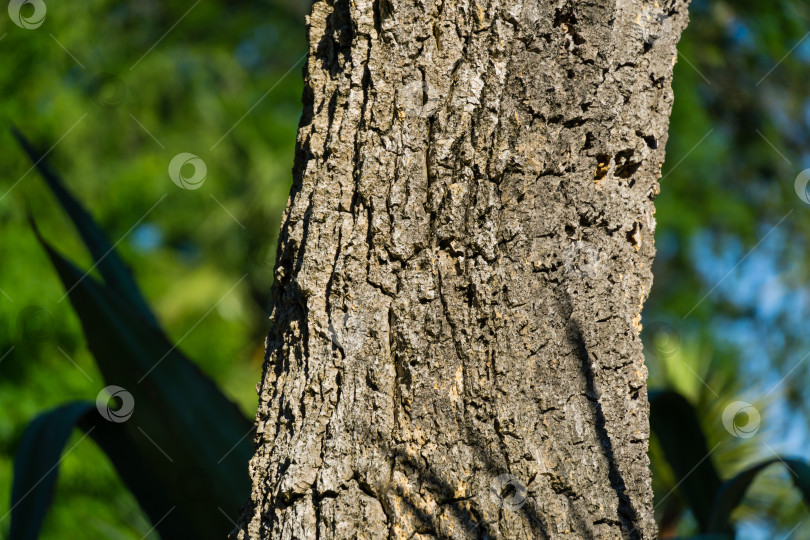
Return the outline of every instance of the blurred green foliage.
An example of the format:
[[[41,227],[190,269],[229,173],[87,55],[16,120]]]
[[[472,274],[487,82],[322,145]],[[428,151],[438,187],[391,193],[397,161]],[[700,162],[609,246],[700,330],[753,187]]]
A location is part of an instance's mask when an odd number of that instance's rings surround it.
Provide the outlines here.
[[[6,54],[0,80],[0,121],[16,124],[45,150],[58,141],[49,156],[127,260],[171,338],[240,405],[247,418],[255,415],[255,390],[263,355],[264,325],[277,231],[289,187],[302,84],[301,69],[305,40],[301,6],[255,2],[142,2],[127,4],[96,0],[77,7],[48,3],[45,23],[34,31],[16,27],[4,13],[0,20],[0,47]],[[24,216],[30,206],[45,236],[87,269],[93,263],[63,214],[5,128],[0,134],[3,179],[0,183],[0,358],[0,516],[9,508],[12,457],[25,427],[37,413],[75,399],[92,399],[105,386],[90,357],[77,319]],[[64,458],[52,511],[46,522],[42,538],[140,538],[152,528],[99,449],[85,441]],[[202,189],[183,191],[171,182],[167,170],[171,158],[181,152],[193,152],[206,162],[208,173]],[[7,532],[8,518],[0,522],[0,539]],[[246,272],[248,277],[227,294]]]
[[[289,185],[302,85],[300,73],[306,2],[116,2],[91,0],[78,7],[50,3],[43,26],[27,31],[0,16],[0,48],[5,54],[0,80],[0,121],[13,122],[45,149],[58,142],[49,157],[128,261],[169,335],[252,417],[259,374],[276,236]],[[798,0],[694,0],[674,79],[675,104],[657,208],[655,283],[643,317],[651,387],[678,389],[695,406],[710,448],[720,445],[710,458],[724,479],[783,450],[805,449],[808,406],[808,365],[799,361],[810,344],[803,326],[810,315],[807,251],[810,211],[796,196],[792,180],[810,163],[806,148],[810,127],[810,105],[805,87],[810,54],[810,6]],[[39,412],[69,400],[93,398],[102,386],[64,292],[24,219],[29,205],[47,237],[86,268],[92,262],[7,132],[0,132],[2,178],[0,191],[0,508],[8,508],[11,459],[26,424]],[[141,538],[150,526],[97,447],[83,443],[66,457],[43,538]],[[746,526],[744,537],[778,537],[791,531],[806,512],[782,469],[773,468],[756,481],[733,518]],[[685,535],[697,532],[696,522],[675,487],[677,480],[661,456],[660,440],[651,445],[658,518],[672,520],[672,531]],[[762,427],[754,438],[731,437],[721,421],[724,406],[738,398],[755,404],[762,414]],[[209,174],[200,190],[182,191],[167,176],[168,163],[179,152],[195,153],[205,161]],[[810,521],[792,532],[797,538],[810,536]],[[246,271],[246,280],[226,294]],[[0,520],[0,539],[8,526]]]
[[[709,447],[695,407],[682,395],[672,390],[650,391],[650,424],[659,446],[655,455],[659,467],[664,464],[673,471],[679,498],[696,522],[697,537],[707,539],[705,535],[712,535],[712,540],[729,540],[737,536],[731,514],[740,504],[751,486],[763,472],[773,465],[780,464],[792,474],[792,482],[806,505],[810,505],[810,465],[804,460],[777,455],[752,465],[728,479],[722,479],[710,457],[722,443]],[[670,511],[665,513],[659,520],[659,534],[664,537],[678,533],[678,515]],[[660,506],[673,491],[662,496],[659,490],[656,498]],[[746,419],[740,427],[750,427]]]
[[[252,454],[251,440],[252,422],[165,335],[127,266],[99,226],[70,191],[42,153],[15,129],[14,134],[64,211],[68,215],[92,257],[101,280],[84,271],[50,245],[29,215],[30,224],[65,288],[66,294],[81,322],[83,335],[107,386],[95,401],[74,401],[39,414],[26,428],[14,459],[9,537],[15,540],[36,540],[40,535],[50,504],[62,459],[88,436],[103,450],[162,538],[222,538],[250,493],[248,462]],[[72,446],[65,447],[76,427],[86,434]]]
[[[645,308],[643,333],[651,388],[675,388],[695,406],[712,452],[710,458],[723,478],[729,478],[753,464],[786,453],[808,457],[808,365],[802,360],[810,344],[805,322],[810,316],[808,237],[810,210],[795,194],[794,180],[810,163],[806,141],[810,132],[810,103],[805,87],[810,54],[810,5],[800,1],[695,0],[690,9],[690,25],[681,41],[673,86],[675,100],[657,210],[656,255],[653,290]],[[732,516],[741,526],[738,538],[808,538],[810,532],[800,495],[791,486],[792,472],[773,467],[759,477]],[[651,445],[656,513],[665,533],[686,536],[698,531],[696,520],[677,485],[678,479],[663,458],[662,442],[655,437]],[[737,400],[752,404],[760,415],[757,432],[749,438],[736,437],[722,424],[723,411]]]

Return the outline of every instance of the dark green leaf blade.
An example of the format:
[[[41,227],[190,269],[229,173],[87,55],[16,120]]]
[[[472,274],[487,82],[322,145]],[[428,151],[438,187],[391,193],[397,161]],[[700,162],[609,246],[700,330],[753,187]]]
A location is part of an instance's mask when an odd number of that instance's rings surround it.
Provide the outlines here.
[[[707,531],[710,519],[710,511],[712,503],[721,485],[720,477],[712,462],[709,449],[695,410],[685,398],[673,391],[650,392],[651,427],[660,442],[667,460],[674,473],[678,483],[677,487],[683,499],[693,512],[701,531]]]
[[[188,533],[191,528],[180,514],[171,512],[174,506],[159,488],[161,482],[153,473],[135,450],[136,446],[124,426],[102,419],[93,402],[72,402],[38,416],[27,428],[14,463],[14,477],[10,512],[11,516],[10,540],[35,540],[40,532],[52,498],[57,479],[59,466],[64,455],[68,453],[89,435],[106,453],[124,482],[134,495],[162,538],[179,538]],[[64,450],[72,432],[78,426],[86,434],[70,450]]]
[[[42,414],[33,420],[26,429],[14,461],[14,475],[12,489],[10,515],[11,513],[10,540],[34,540],[38,537],[51,501],[58,474],[58,467],[62,459],[63,452],[77,421],[95,405],[88,402],[73,402]]]
[[[119,295],[130,303],[151,323],[157,326],[157,320],[133,278],[131,272],[101,229],[90,214],[70,192],[58,174],[51,168],[44,155],[20,132],[12,126],[12,134],[27,153],[32,162],[70,218],[90,252],[97,268],[107,284]],[[66,288],[70,288],[74,284],[66,284]]]
[[[64,284],[75,284],[68,296],[80,319],[87,342],[106,381],[123,387],[131,393],[136,404],[135,414],[124,424],[147,464],[163,482],[159,488],[177,505],[177,512],[194,520],[197,538],[219,538],[233,527],[229,520],[236,516],[241,505],[249,497],[250,484],[247,467],[252,451],[251,437],[252,425],[235,405],[222,394],[212,380],[180,353],[160,331],[132,313],[127,304],[115,296],[113,291],[90,276],[83,276],[80,270],[57,252],[38,236]]]
[[[728,527],[732,511],[739,505],[748,489],[759,473],[773,464],[782,463],[787,468],[793,479],[795,485],[801,492],[806,505],[810,506],[810,465],[803,460],[777,457],[756,464],[742,471],[732,478],[724,482],[718,492],[712,508],[708,532],[719,532]]]
[[[138,445],[125,425],[108,421],[95,410],[90,410],[79,419],[79,427],[93,438],[94,442],[100,446],[112,463],[121,479],[137,500],[140,506],[147,515],[162,539],[181,538],[192,532],[195,526],[187,521],[194,519],[177,512],[175,502],[168,498],[161,486],[166,480],[161,478],[155,473],[137,450]]]

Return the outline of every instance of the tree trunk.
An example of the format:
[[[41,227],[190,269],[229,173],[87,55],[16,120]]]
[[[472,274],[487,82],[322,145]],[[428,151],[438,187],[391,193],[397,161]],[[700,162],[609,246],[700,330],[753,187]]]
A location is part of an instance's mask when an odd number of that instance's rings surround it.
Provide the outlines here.
[[[293,183],[280,237],[271,320],[257,419],[257,452],[250,465],[254,491],[233,538],[650,538],[655,537],[648,457],[648,408],[639,314],[652,282],[654,210],[672,100],[670,85],[677,41],[687,22],[687,0],[594,0],[590,1],[443,0],[336,0],[316,2],[307,23],[310,47]]]

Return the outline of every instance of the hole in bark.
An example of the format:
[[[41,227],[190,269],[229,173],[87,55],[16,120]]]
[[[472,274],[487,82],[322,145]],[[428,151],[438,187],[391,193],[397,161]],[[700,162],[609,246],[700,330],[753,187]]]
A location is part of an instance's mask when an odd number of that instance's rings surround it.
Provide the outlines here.
[[[616,176],[624,179],[629,178],[637,171],[641,164],[642,163],[636,162],[628,162],[616,168]]]
[[[516,496],[518,492],[516,486],[512,485],[511,483],[507,483],[502,489],[500,493],[500,498],[503,500],[507,500],[511,497]]]
[[[559,27],[564,24],[571,26],[576,24],[577,22],[576,16],[570,8],[565,10],[559,8],[555,10],[555,16],[553,24],[554,27]]]
[[[575,233],[575,227],[571,225],[566,225],[564,231],[565,229],[565,233],[570,237],[574,237],[573,236]]]
[[[617,153],[614,160],[616,165],[615,175],[620,178],[629,178],[637,171],[641,164],[640,162],[633,162],[630,158],[634,155],[634,150],[627,150]]]
[[[468,307],[472,307],[473,306],[475,294],[471,286],[467,285],[463,290]]]
[[[641,233],[642,225],[636,221],[633,226],[631,230],[626,233],[626,238],[636,250],[636,251],[640,250],[641,244]]]
[[[566,37],[565,46],[570,49],[572,43],[575,45],[580,45],[586,42],[586,40],[580,36],[576,29],[577,19],[571,7],[566,8],[568,9],[556,9],[553,26],[561,28],[571,39],[570,43]]]
[[[464,255],[464,247],[458,244],[456,240],[444,239],[439,243],[439,247],[452,255],[456,257]]]
[[[589,131],[586,135],[585,139],[585,143],[583,147],[583,150],[589,149],[593,147],[593,141],[595,141],[595,136],[590,132]]]
[[[591,105],[591,102],[585,102],[580,105],[580,107],[583,112],[587,112],[589,109]]]
[[[597,160],[597,167],[594,176],[594,180],[598,182],[599,181],[605,178],[609,170],[609,156],[604,154],[600,154],[596,156]]]
[[[570,68],[567,72],[567,77],[570,79],[575,77],[575,71],[571,69]]]

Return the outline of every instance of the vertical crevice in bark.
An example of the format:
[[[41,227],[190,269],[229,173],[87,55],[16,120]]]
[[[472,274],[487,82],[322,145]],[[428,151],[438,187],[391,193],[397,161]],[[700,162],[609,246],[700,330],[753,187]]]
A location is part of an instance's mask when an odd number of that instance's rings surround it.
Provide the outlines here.
[[[317,0],[307,23],[310,47],[291,192],[280,233],[271,323],[257,415],[256,454],[250,465],[254,491],[233,538],[654,538],[647,450],[649,433],[646,375],[639,337],[641,307],[651,284],[654,199],[666,142],[675,46],[686,23],[686,0],[595,0],[589,3],[476,0],[407,2],[396,0]]]

